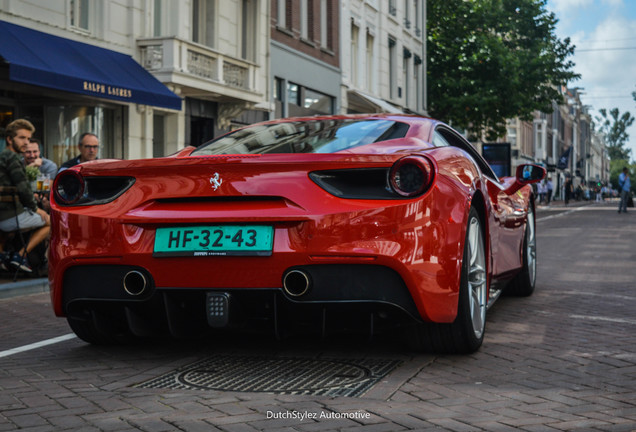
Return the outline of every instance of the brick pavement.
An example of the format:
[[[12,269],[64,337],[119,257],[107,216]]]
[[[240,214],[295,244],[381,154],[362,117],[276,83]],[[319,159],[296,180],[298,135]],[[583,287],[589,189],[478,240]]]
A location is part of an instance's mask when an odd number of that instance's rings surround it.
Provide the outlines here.
[[[636,215],[617,215],[613,205],[605,210],[595,205],[577,210],[540,209],[538,226],[540,259],[537,292],[530,298],[502,298],[489,312],[485,343],[479,352],[468,356],[413,355],[391,340],[380,339],[371,344],[352,338],[320,342],[305,340],[278,343],[258,337],[227,338],[212,342],[156,341],[125,347],[91,347],[76,339],[0,359],[0,431],[196,431],[398,431],[402,430],[495,431],[636,431],[636,272],[634,246],[636,242]],[[135,388],[134,385],[219,352],[289,355],[398,358],[404,364],[363,396],[356,398],[304,396],[210,391],[174,391]],[[0,300],[0,350],[68,333],[65,321],[53,318],[46,292]],[[322,419],[279,418],[294,413],[313,413]],[[362,418],[343,418],[342,413],[359,413]]]

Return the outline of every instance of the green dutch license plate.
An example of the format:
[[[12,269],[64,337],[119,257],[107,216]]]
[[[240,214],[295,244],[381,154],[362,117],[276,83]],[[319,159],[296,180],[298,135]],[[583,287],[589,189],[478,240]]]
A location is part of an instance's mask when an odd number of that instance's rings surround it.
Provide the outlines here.
[[[158,228],[156,231],[153,256],[223,256],[232,255],[255,256],[268,256],[272,254],[273,238],[273,227],[258,225],[217,225],[215,226],[201,226]]]

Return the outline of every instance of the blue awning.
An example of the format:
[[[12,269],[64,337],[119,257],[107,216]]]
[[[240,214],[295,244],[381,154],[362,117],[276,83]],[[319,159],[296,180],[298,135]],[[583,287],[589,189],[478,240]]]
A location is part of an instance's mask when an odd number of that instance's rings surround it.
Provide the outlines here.
[[[181,99],[147,71],[130,56],[110,50],[52,35],[0,20],[0,55],[9,65],[9,79],[13,81],[108,99],[181,110]]]

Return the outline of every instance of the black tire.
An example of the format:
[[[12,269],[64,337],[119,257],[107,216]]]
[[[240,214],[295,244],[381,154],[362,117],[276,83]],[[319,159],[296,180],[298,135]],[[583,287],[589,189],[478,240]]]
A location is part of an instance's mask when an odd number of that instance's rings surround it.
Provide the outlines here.
[[[522,255],[523,266],[521,270],[504,290],[504,293],[511,296],[524,297],[532,295],[535,289],[537,261],[536,236],[536,223],[534,215],[534,209],[531,204],[528,210],[526,226],[525,228]]]
[[[469,214],[462,263],[457,317],[453,323],[419,323],[412,326],[407,334],[410,346],[415,350],[451,354],[465,354],[477,351],[483,343],[486,321],[486,309],[488,288],[486,270],[486,258],[484,236],[484,232],[480,218],[476,210],[472,208]]]

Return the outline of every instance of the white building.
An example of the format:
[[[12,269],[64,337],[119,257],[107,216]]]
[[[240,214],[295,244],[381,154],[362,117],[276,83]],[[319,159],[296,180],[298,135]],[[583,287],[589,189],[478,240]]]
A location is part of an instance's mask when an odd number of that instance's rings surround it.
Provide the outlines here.
[[[341,0],[340,24],[342,87],[341,96],[343,113],[368,112],[407,112],[424,113],[426,109],[425,25],[426,21],[426,0]]]
[[[0,127],[17,118],[29,118],[36,127],[35,137],[44,139],[44,153],[59,164],[75,155],[78,136],[86,131],[98,134],[102,145],[99,156],[131,159],[166,155],[190,144],[197,145],[238,123],[266,119],[271,108],[268,90],[269,2],[256,0],[3,0],[0,12]]]

